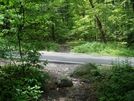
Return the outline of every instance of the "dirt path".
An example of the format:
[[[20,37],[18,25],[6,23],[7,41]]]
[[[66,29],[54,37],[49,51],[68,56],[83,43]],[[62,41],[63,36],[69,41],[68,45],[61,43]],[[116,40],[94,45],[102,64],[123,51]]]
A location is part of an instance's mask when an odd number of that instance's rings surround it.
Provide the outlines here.
[[[78,66],[80,65],[74,64],[60,64],[50,63],[46,66],[45,71],[49,71],[50,73],[51,79],[48,85],[47,84],[47,89],[43,95],[42,99],[39,101],[98,101],[95,98],[94,94],[93,93],[93,86],[90,82],[86,82],[82,80],[75,78],[71,78],[73,82],[73,86],[72,87],[68,87],[60,88],[57,87],[55,82],[57,77],[61,75],[71,76],[70,75],[70,73]]]
[[[60,44],[59,47],[59,52],[69,53],[70,51],[70,49],[68,45],[66,44]]]

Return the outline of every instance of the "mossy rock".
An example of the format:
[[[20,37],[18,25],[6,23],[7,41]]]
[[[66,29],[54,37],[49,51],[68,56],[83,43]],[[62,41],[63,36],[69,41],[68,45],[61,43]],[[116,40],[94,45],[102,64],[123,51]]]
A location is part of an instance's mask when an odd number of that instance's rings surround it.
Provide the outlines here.
[[[89,75],[90,73],[93,74],[92,71],[97,69],[98,68],[94,65],[90,63],[86,64],[85,64],[77,67],[70,75],[72,77],[80,77],[85,75]]]
[[[69,87],[73,86],[73,82],[72,82],[71,78],[68,77],[64,75],[60,75],[62,76],[57,77],[56,83],[59,88],[65,87]]]

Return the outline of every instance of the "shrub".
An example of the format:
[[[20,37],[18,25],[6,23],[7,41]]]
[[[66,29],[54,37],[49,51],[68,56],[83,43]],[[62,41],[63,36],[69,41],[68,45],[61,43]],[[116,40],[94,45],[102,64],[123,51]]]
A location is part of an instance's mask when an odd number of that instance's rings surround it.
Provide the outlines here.
[[[98,87],[99,87],[97,91],[97,93],[99,97],[100,101],[134,101],[134,95],[133,97],[134,93],[134,70],[130,64],[129,65],[128,61],[127,61],[122,64],[119,63],[112,66],[112,70],[111,73],[107,74],[108,78],[106,80],[106,78],[102,80]]]
[[[40,71],[36,68],[27,68],[27,71],[26,69],[25,74],[22,73],[22,69],[20,67],[16,66],[4,66],[6,67],[1,67],[0,74],[0,101],[37,101],[42,94],[44,89],[43,89],[46,83],[49,78],[48,74]]]

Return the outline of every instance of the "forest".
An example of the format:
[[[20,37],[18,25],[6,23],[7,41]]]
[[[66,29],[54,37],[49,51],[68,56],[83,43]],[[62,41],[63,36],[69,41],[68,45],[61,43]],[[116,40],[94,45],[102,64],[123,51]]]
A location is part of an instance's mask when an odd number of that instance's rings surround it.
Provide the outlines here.
[[[123,56],[130,57],[134,57],[134,0],[0,0],[0,62],[2,58],[3,59],[14,61],[21,63],[16,65],[0,66],[0,101],[36,101],[41,96],[42,92],[42,85],[45,85],[49,77],[47,73],[43,73],[37,70],[43,67],[39,64],[40,60],[39,59],[40,55],[37,51],[53,51],[60,52],[60,45],[67,45],[70,50],[68,52],[78,53],[82,53],[102,55]],[[134,90],[131,90],[125,98],[121,97],[116,99],[106,100],[109,96],[112,96],[112,94],[106,97],[102,97],[100,101],[132,101],[133,99],[132,94]],[[19,54],[20,58],[18,59],[14,59],[14,54]],[[126,73],[129,69],[133,74],[133,70],[132,68],[125,69]],[[129,82],[133,79],[133,75],[129,75],[131,78]],[[33,75],[33,74],[37,73],[38,77]],[[122,67],[120,73],[123,72]],[[28,68],[30,67],[37,67],[35,68]],[[47,61],[43,64],[46,65]],[[34,92],[30,92],[31,89]],[[124,65],[130,67],[132,66]],[[20,88],[23,87],[23,89]]]
[[[37,50],[59,51],[59,44],[68,44],[72,52],[88,53],[92,53],[92,50],[90,51],[85,47],[87,46],[92,49],[95,53],[101,53],[99,54],[107,53],[103,55],[117,55],[130,56],[134,56],[133,50],[134,36],[134,24],[133,26],[134,18],[134,5],[133,0],[48,0],[1,0],[0,5],[1,5],[0,10],[1,11],[0,18],[0,26],[1,32],[0,34],[1,38],[0,42],[1,44],[1,49],[5,49],[5,47],[9,47],[14,49],[20,47],[32,48],[39,49]],[[117,49],[114,54],[111,50],[113,47]],[[94,48],[97,46],[99,48]],[[4,42],[4,46],[2,46]]]

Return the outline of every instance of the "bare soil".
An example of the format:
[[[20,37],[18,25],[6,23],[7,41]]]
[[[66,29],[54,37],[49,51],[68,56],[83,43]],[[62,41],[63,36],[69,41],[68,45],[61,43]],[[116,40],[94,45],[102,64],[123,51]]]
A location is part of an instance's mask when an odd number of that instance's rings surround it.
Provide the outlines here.
[[[70,49],[68,45],[66,44],[60,44],[59,47],[59,52],[69,53],[70,51]]]

